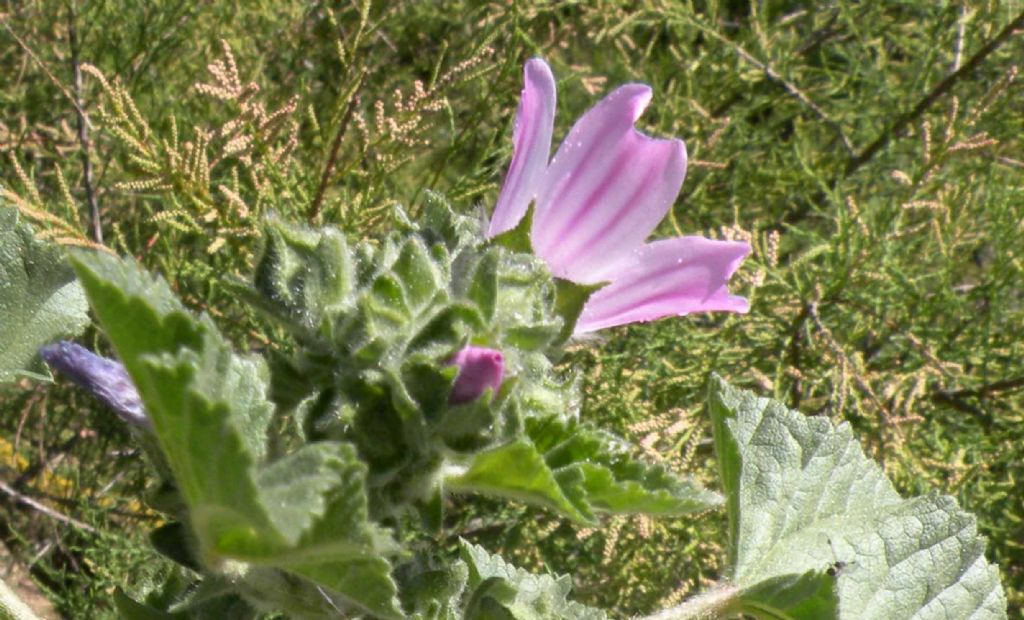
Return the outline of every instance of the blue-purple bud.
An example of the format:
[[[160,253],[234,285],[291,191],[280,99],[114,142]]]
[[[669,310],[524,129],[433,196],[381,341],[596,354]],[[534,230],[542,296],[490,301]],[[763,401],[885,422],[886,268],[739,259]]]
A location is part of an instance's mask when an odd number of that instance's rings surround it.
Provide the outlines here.
[[[489,388],[496,394],[502,383],[504,372],[504,358],[500,351],[483,347],[467,346],[454,355],[449,363],[459,367],[459,372],[455,380],[449,399],[452,404],[459,404],[475,401]]]
[[[123,365],[114,360],[99,356],[79,345],[69,341],[62,341],[40,348],[40,354],[49,366],[91,393],[108,406],[125,422],[144,429],[148,429],[152,426],[146,414],[138,392]]]

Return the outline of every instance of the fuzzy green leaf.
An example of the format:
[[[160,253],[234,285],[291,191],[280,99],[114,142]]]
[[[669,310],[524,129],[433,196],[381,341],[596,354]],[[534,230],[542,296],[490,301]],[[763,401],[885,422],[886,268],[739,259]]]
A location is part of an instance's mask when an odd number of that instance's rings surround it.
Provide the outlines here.
[[[309,445],[276,462],[266,463],[267,426],[274,408],[267,399],[267,372],[261,358],[236,355],[207,318],[196,319],[179,305],[164,282],[149,277],[132,263],[105,255],[78,253],[73,261],[96,313],[138,387],[162,451],[187,506],[187,517],[199,548],[199,558],[205,566],[218,566],[223,558],[287,570],[341,595],[351,604],[383,618],[402,618],[385,553],[393,551],[387,537],[369,523],[366,506],[365,469],[351,446],[326,442]]]
[[[122,620],[183,620],[187,617],[183,614],[173,614],[156,609],[144,604],[135,601],[118,588],[114,593],[114,603],[117,611]]]
[[[490,554],[481,547],[461,541],[461,556],[469,569],[468,585],[471,593],[464,616],[465,620],[484,620],[492,618],[508,618],[514,620],[605,620],[607,615],[602,611],[568,600],[572,585],[569,576],[534,575],[507,563],[498,556]]]
[[[660,465],[643,462],[633,457],[628,445],[621,439],[609,433],[588,427],[573,421],[565,422],[552,418],[529,420],[527,426],[529,435],[543,452],[547,465],[563,480],[564,472],[579,471],[579,492],[566,491],[571,495],[582,494],[592,511],[616,514],[630,514],[641,513],[659,516],[677,516],[704,510],[720,504],[722,500],[718,494],[700,487],[690,480],[678,477]]]
[[[531,206],[514,228],[507,231],[496,236],[492,239],[492,243],[505,248],[513,252],[528,254],[532,254],[533,251],[531,237],[532,222],[534,214],[534,210]]]
[[[793,575],[783,575],[762,581],[737,593],[737,607],[748,615],[765,620],[820,620],[837,617],[836,577],[834,573],[819,571],[809,571],[803,574]]]
[[[417,557],[415,560],[399,567],[397,571],[401,585],[401,595],[406,608],[410,610],[410,620],[460,620],[464,618],[462,603],[468,579],[468,568],[465,562],[457,560],[451,562],[429,561],[423,557]]]
[[[975,518],[958,507],[953,498],[935,495],[902,499],[878,466],[864,455],[848,424],[833,425],[828,419],[804,417],[779,403],[733,388],[718,378],[711,385],[710,408],[715,428],[715,442],[728,502],[733,583],[750,590],[767,581],[807,571],[825,572],[834,562],[844,563],[837,579],[838,613],[831,616],[843,619],[1006,619],[1006,601],[996,568],[984,559],[984,540],[978,535]]]
[[[608,283],[591,284],[593,285],[580,284],[560,278],[555,278],[556,296],[555,311],[561,317],[563,322],[561,331],[559,335],[562,340],[568,339],[571,335],[587,301],[593,293],[604,287]]]
[[[473,492],[512,499],[547,507],[577,521],[591,524],[596,521],[590,511],[584,512],[586,506],[572,501],[563,491],[562,486],[535,447],[527,441],[518,441],[475,454],[469,469],[462,474],[446,480],[447,486],[453,490],[464,492]]]
[[[396,553],[397,548],[387,533],[369,522],[365,485],[366,470],[351,445],[323,442],[309,445],[285,460],[279,461],[259,473],[265,498],[269,492],[277,501],[266,500],[275,523],[282,531],[302,534],[297,543],[288,548],[278,550],[263,558],[250,558],[253,562],[279,567],[303,576],[343,596],[363,609],[383,618],[403,618],[397,599],[397,588],[390,576],[391,566],[383,555]],[[302,513],[316,516],[306,527],[286,524],[290,520],[304,519]],[[301,510],[287,504],[300,502],[307,507]],[[306,488],[318,484],[319,492]],[[324,507],[318,511],[313,505]]]
[[[448,479],[447,483],[452,490],[478,492],[545,506],[582,523],[596,523],[595,513],[626,514],[641,513],[660,516],[676,516],[706,509],[722,503],[719,496],[671,473],[661,466],[644,463],[633,458],[624,442],[610,434],[553,418],[527,420],[527,432],[532,441],[524,439],[477,454],[466,472]]]
[[[311,229],[289,225],[278,220],[270,220],[265,227],[263,254],[257,265],[253,283],[260,295],[246,295],[261,308],[277,316],[301,335],[308,336],[318,331],[331,329],[330,319],[354,303],[352,295],[355,284],[355,268],[353,254],[341,232],[333,228]]]
[[[18,222],[17,212],[11,209],[0,207],[0,315],[3,319],[0,323],[0,383],[12,381],[21,376],[31,376],[46,380],[51,376],[37,354],[41,346],[59,338],[77,335],[89,324],[88,307],[84,294],[59,247],[36,240],[29,226]]]

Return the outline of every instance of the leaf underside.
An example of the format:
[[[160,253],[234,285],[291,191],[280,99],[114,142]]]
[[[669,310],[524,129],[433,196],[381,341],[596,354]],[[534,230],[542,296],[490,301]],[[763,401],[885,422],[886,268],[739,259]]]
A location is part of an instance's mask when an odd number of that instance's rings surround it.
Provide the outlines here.
[[[18,222],[17,211],[0,206],[0,315],[3,319],[0,323],[0,383],[12,381],[23,375],[47,380],[51,376],[37,354],[40,347],[59,338],[77,335],[89,324],[88,307],[83,291],[59,247],[37,240],[29,226]]]
[[[837,615],[792,617],[889,620],[910,619],[1006,619],[1006,601],[996,567],[984,560],[985,540],[978,535],[975,519],[948,496],[932,495],[902,499],[875,462],[865,456],[848,423],[835,426],[825,418],[806,417],[776,402],[732,387],[716,378],[711,385],[710,409],[715,429],[715,443],[728,502],[733,583],[752,591],[767,581],[810,571],[835,579],[839,602]]]

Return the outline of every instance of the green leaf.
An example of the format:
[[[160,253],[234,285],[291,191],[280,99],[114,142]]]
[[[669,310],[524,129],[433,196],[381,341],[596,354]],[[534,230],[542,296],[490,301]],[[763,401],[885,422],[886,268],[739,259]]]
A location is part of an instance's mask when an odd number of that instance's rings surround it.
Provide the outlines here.
[[[132,263],[105,254],[77,252],[72,259],[93,309],[139,390],[162,451],[189,509],[189,519],[196,534],[201,559],[208,565],[229,548],[248,545],[274,545],[283,543],[259,502],[252,470],[265,451],[266,429],[272,410],[263,397],[265,372],[259,360],[236,357],[208,320],[197,320],[184,310],[163,281],[153,279]]]
[[[601,283],[589,285],[576,283],[565,279],[555,278],[556,297],[555,312],[561,317],[563,322],[561,331],[559,335],[560,339],[565,340],[571,336],[580,315],[587,301],[593,293],[604,287],[608,283]]]
[[[464,618],[462,602],[468,579],[468,567],[462,560],[448,561],[429,561],[423,557],[418,557],[412,561],[401,566],[396,570],[401,586],[400,591],[405,608],[410,610],[412,620],[460,620]]]
[[[22,375],[46,380],[51,376],[37,354],[40,347],[59,338],[77,335],[89,324],[88,306],[83,292],[59,247],[41,242],[34,237],[30,227],[18,222],[17,210],[0,207],[0,316],[4,317],[0,323],[0,383],[13,381]]]
[[[572,501],[563,491],[561,484],[535,447],[527,441],[518,441],[477,453],[468,469],[462,474],[446,478],[446,485],[449,489],[460,492],[473,492],[517,500],[550,508],[576,521],[591,524],[596,523],[593,514],[586,510],[586,504]]]
[[[662,466],[644,463],[633,458],[624,442],[613,435],[586,427],[575,422],[564,422],[553,418],[527,419],[527,432],[530,440],[523,439],[476,454],[466,471],[446,479],[447,488],[459,492],[475,492],[514,499],[547,507],[581,523],[592,524],[596,522],[595,513],[626,514],[642,513],[660,516],[676,516],[706,509],[722,503],[719,496],[671,473]]]
[[[441,262],[434,259],[424,243],[418,236],[412,236],[404,245],[400,254],[392,269],[404,292],[404,300],[412,312],[421,312],[431,304],[435,297],[447,297],[442,292],[447,285],[448,277],[440,268]]]
[[[490,241],[494,244],[506,248],[512,252],[528,254],[532,254],[532,243],[530,237],[534,213],[534,209],[530,207],[519,222],[514,228],[496,236]]]
[[[235,355],[207,317],[197,319],[181,307],[164,282],[148,277],[136,264],[109,256],[79,253],[73,261],[96,313],[138,387],[162,451],[187,507],[187,518],[197,541],[200,562],[207,568],[218,568],[226,558],[287,570],[341,595],[354,606],[383,618],[402,618],[386,555],[395,551],[387,537],[369,522],[366,505],[365,469],[351,446],[332,442],[313,444],[270,464],[266,464],[267,426],[274,409],[266,397],[268,386],[265,366],[261,358]]]
[[[257,307],[276,316],[301,336],[308,337],[320,330],[330,330],[330,322],[337,314],[350,308],[354,302],[355,274],[354,257],[342,233],[334,228],[310,229],[271,219],[265,227],[263,252],[257,264],[254,276],[254,286],[259,295],[246,295]]]
[[[572,585],[568,576],[534,575],[505,562],[499,557],[463,540],[460,544],[460,554],[469,569],[468,585],[471,592],[464,617],[467,620],[482,620],[494,618],[507,618],[518,620],[605,620],[607,615],[602,611],[568,600]]]
[[[828,572],[816,571],[810,571],[797,575],[783,575],[762,581],[748,588],[741,590],[737,595],[736,607],[745,613],[763,620],[818,620],[838,617],[838,600],[836,592],[836,577]]]
[[[641,513],[659,516],[677,516],[700,511],[719,505],[722,500],[718,494],[700,487],[692,481],[675,475],[662,466],[641,461],[633,457],[629,446],[621,439],[609,433],[591,428],[574,421],[565,422],[554,419],[530,419],[527,424],[528,433],[544,452],[546,462],[556,473],[575,469],[582,473],[582,492],[592,510],[611,514],[630,514]]]
[[[494,320],[499,293],[498,275],[501,258],[499,252],[492,251],[484,254],[476,264],[467,295],[469,299],[475,303],[486,321]]]
[[[499,253],[497,292],[493,325],[502,332],[506,341],[513,346],[527,350],[542,350],[559,341],[559,336],[562,331],[563,321],[555,310],[557,290],[546,264],[540,259],[530,254],[512,252],[502,248],[494,248],[490,251]]]
[[[951,497],[933,495],[902,499],[879,467],[864,455],[848,424],[833,425],[828,419],[804,417],[776,402],[733,388],[717,377],[711,385],[710,408],[715,428],[715,441],[729,508],[732,582],[752,593],[769,581],[811,571],[822,573],[838,562],[844,568],[837,574],[838,618],[921,619],[1006,618],[1006,601],[996,568],[984,559],[984,540],[978,535],[975,518],[958,507]]]
[[[114,593],[114,603],[118,613],[122,620],[182,620],[187,617],[183,614],[173,614],[159,610],[135,601],[118,588]]]
[[[384,618],[403,618],[397,599],[397,588],[390,576],[391,565],[384,557],[399,551],[388,534],[369,521],[365,487],[366,469],[351,445],[323,442],[309,445],[291,457],[268,467],[260,476],[265,499],[275,523],[282,531],[301,532],[301,536],[294,546],[276,551],[264,558],[250,558],[254,562],[280,567],[305,577],[342,595],[365,610]],[[323,506],[322,510],[307,508],[305,512],[315,514],[316,518],[307,526],[285,525],[289,519],[305,519],[294,507],[287,506],[282,502],[304,502],[306,506]],[[312,485],[320,486],[319,494],[305,488]]]

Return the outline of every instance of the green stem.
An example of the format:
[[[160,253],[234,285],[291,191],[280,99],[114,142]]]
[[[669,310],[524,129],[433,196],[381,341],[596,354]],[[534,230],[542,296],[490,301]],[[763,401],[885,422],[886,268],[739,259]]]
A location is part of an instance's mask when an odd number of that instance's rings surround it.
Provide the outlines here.
[[[28,606],[8,587],[6,583],[0,580],[0,620],[40,620]]]
[[[734,616],[740,612],[741,604],[737,597],[740,591],[738,587],[730,585],[719,585],[707,592],[696,596],[675,607],[663,610],[636,620],[721,620]]]

